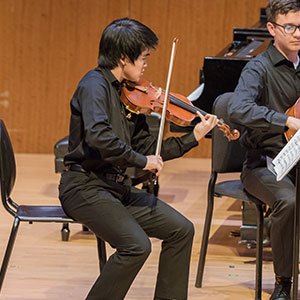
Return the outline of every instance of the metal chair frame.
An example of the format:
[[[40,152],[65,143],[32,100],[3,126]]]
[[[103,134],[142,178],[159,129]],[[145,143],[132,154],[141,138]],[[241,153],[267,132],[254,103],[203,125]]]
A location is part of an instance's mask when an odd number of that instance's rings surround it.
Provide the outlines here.
[[[78,223],[66,215],[61,206],[47,206],[39,205],[35,206],[31,205],[19,205],[10,197],[14,186],[16,175],[16,168],[14,152],[10,139],[3,120],[0,120],[0,169],[1,191],[1,197],[4,208],[14,217],[13,224],[8,242],[2,263],[0,273],[0,293],[2,287],[16,238],[19,226],[21,222],[28,222],[31,224],[34,222],[41,222],[70,223]],[[102,270],[106,261],[106,249],[105,242],[98,237],[97,238],[97,243],[100,272]]]
[[[229,180],[216,183],[217,181],[218,174],[223,173],[241,172],[244,159],[245,159],[245,149],[243,149],[238,141],[229,141],[215,128],[212,133],[212,164],[211,175],[208,187],[207,206],[205,221],[203,232],[202,240],[195,286],[201,288],[202,286],[203,276],[206,257],[209,238],[211,225],[214,206],[214,198],[225,196],[248,202],[254,203],[256,207],[257,217],[256,248],[256,265],[255,288],[255,299],[261,299],[262,287],[262,262],[263,240],[264,207],[264,203],[247,193],[244,189],[241,180]],[[233,128],[236,128],[242,131],[242,128],[230,122],[227,111],[227,103],[232,93],[225,93],[218,97],[214,103],[213,109],[215,114],[223,118],[226,123]]]

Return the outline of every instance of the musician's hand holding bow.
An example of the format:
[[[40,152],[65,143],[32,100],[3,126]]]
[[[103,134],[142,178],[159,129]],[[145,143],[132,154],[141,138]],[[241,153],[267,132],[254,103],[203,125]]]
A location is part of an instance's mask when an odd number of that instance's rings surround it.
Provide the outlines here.
[[[218,122],[217,116],[209,114],[207,114],[204,116],[199,112],[197,112],[201,120],[194,128],[193,132],[196,140],[198,141],[204,137],[207,133],[215,127]]]
[[[148,155],[147,157],[146,155],[147,161],[146,165],[143,170],[148,170],[154,173],[155,173],[156,176],[158,176],[163,166],[163,161],[161,157],[161,156],[152,155]]]

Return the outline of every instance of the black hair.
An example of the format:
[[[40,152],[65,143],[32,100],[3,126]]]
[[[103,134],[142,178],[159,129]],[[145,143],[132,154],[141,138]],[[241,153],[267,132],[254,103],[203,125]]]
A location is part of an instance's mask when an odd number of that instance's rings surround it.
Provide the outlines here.
[[[267,18],[269,22],[276,22],[276,18],[279,14],[283,14],[285,15],[291,11],[295,12],[300,11],[300,0],[269,0],[268,3],[266,10]]]
[[[99,66],[105,68],[112,69],[118,66],[121,58],[129,58],[132,63],[137,59],[144,50],[149,49],[155,49],[158,44],[158,38],[152,30],[143,24],[136,20],[126,18],[118,19],[114,21],[105,28],[100,39],[98,62]]]

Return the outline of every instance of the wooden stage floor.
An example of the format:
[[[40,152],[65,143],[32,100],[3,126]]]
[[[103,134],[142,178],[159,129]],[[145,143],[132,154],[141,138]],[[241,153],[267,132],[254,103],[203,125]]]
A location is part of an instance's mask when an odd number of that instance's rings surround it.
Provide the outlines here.
[[[196,232],[194,242],[191,265],[189,292],[189,300],[203,299],[210,300],[236,299],[240,300],[254,299],[255,259],[255,249],[248,249],[243,245],[238,245],[239,238],[230,236],[231,230],[238,230],[241,224],[241,215],[240,202],[228,198],[216,199],[212,228],[204,277],[203,288],[199,289],[194,287],[206,206],[206,194],[210,171],[210,159],[181,158],[166,163],[159,179],[160,187],[159,197],[182,212],[194,223]],[[60,235],[61,225],[36,223],[31,225],[26,223],[21,223],[10,263],[2,289],[0,300],[83,300],[98,274],[98,265],[95,239],[93,235],[82,232],[82,227],[78,224],[70,224],[71,234],[69,242],[62,242]],[[17,179],[12,198],[19,204],[37,204],[54,205],[58,204],[57,187],[60,176],[54,172],[54,155],[24,154],[17,154]],[[125,300],[149,300],[153,298],[153,294],[160,246],[160,241],[152,239],[152,253],[134,282]],[[273,269],[270,248],[265,248],[264,253],[263,278],[263,299],[269,299],[274,283]],[[13,221],[12,217],[1,206],[0,213],[0,256],[3,257],[4,252]],[[108,254],[114,251],[107,245]]]

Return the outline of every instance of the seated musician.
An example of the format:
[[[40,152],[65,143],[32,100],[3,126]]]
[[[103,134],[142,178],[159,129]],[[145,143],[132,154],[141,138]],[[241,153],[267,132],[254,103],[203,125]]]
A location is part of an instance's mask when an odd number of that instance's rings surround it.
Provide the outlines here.
[[[85,225],[98,236],[117,250],[111,255],[87,296],[88,300],[123,300],[134,279],[146,260],[151,250],[150,236],[162,240],[162,245],[154,299],[187,299],[188,280],[190,260],[194,231],[193,224],[177,211],[151,194],[141,191],[126,184],[125,171],[127,167],[134,167],[152,171],[158,175],[163,166],[163,161],[179,157],[197,145],[199,140],[216,125],[217,119],[214,115],[200,116],[201,122],[196,125],[193,132],[178,138],[172,137],[163,141],[161,155],[154,155],[158,138],[150,134],[144,115],[128,114],[120,97],[122,80],[138,82],[147,66],[147,58],[151,50],[157,46],[158,40],[156,36],[148,27],[132,19],[118,19],[107,26],[102,35],[100,42],[98,67],[90,71],[82,78],[71,100],[71,114],[69,138],[69,149],[63,161],[69,170],[62,174],[59,190],[59,195],[63,208],[69,216]]]
[[[272,210],[271,223],[271,239],[275,277],[275,288],[270,299],[290,299],[290,292],[292,275],[293,227],[293,221],[295,197],[295,170],[291,171],[285,178],[278,182],[273,174],[266,167],[266,156],[274,158],[280,151],[286,143],[284,133],[287,129],[298,130],[300,126],[300,120],[286,114],[287,109],[294,105],[300,94],[300,68],[299,61],[300,39],[300,0],[268,0],[267,13],[268,22],[267,27],[273,39],[267,50],[254,58],[245,66],[240,77],[239,82],[229,103],[229,111],[232,121],[244,125],[247,129],[240,141],[247,149],[247,156],[241,176],[245,188],[248,192],[267,204]]]

